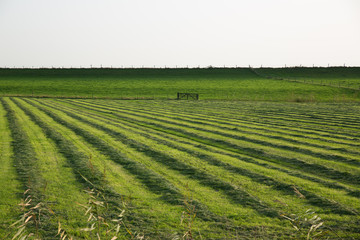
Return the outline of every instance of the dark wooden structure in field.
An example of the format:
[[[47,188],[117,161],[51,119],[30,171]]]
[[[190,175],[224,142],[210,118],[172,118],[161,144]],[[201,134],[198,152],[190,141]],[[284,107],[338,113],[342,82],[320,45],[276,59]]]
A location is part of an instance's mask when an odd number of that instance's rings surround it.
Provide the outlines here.
[[[188,100],[190,99],[195,100],[199,100],[199,94],[195,93],[177,93],[177,100],[185,99]]]

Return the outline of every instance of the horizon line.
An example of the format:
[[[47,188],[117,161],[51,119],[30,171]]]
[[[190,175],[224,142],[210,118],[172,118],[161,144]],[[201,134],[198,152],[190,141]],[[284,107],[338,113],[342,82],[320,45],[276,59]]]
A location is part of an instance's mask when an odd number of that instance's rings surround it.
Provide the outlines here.
[[[155,70],[166,69],[219,69],[255,69],[268,68],[272,69],[291,68],[359,68],[360,66],[352,65],[354,66],[339,65],[329,66],[331,65],[325,66],[314,66],[316,65],[310,66],[301,65],[287,66],[287,65],[280,67],[260,66],[254,67],[250,65],[246,66],[214,66],[210,65],[208,66],[164,66],[155,67],[141,66],[124,66],[118,67],[108,66],[84,67],[80,66],[76,67],[71,67],[73,66],[67,67],[64,66],[60,67],[20,67],[9,67],[5,66],[0,68],[2,70],[48,70],[55,69],[53,70],[68,69],[81,70],[89,69],[87,70],[96,69],[112,69],[117,70],[124,69],[122,70],[133,69],[151,69]]]

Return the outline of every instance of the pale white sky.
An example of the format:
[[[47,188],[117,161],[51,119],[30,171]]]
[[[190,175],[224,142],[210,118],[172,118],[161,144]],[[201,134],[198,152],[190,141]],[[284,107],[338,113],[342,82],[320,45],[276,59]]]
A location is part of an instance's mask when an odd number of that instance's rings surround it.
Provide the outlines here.
[[[100,66],[127,67],[132,66],[137,67],[170,66],[236,66],[264,66],[305,65],[310,66],[344,65],[360,66],[360,0],[0,0],[0,67],[37,67],[66,66],[81,67]]]

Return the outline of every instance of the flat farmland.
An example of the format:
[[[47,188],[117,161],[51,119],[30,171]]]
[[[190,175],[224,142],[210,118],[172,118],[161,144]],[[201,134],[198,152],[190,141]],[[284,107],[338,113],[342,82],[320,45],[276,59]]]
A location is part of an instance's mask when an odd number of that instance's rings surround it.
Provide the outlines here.
[[[21,218],[25,208],[17,204],[28,201],[27,209],[37,213],[38,209],[42,208],[41,222],[29,220],[23,233],[34,233],[45,239],[56,239],[58,231],[76,239],[96,239],[96,232],[105,236],[108,229],[110,233],[104,239],[111,239],[113,233],[101,219],[121,218],[118,234],[119,239],[127,239],[142,235],[150,239],[174,239],[178,238],[213,239],[282,239],[311,237],[322,232],[325,238],[360,239],[360,103],[311,103],[236,101],[212,100],[208,101],[76,99],[2,97],[0,101],[1,144],[0,153],[1,164],[0,189],[0,237],[14,236],[19,228],[9,226]],[[92,223],[99,224],[99,228],[92,229]],[[97,218],[93,222],[90,213]],[[300,229],[295,229],[291,222]]]

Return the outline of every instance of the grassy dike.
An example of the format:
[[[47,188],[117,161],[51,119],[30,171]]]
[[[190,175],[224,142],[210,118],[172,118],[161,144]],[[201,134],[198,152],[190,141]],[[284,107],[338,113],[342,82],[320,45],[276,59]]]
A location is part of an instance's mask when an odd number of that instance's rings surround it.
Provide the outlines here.
[[[302,82],[302,83],[320,85],[356,89],[360,90],[360,83],[359,79],[360,73],[360,68],[358,67],[351,68],[343,67],[328,67],[330,68],[317,67],[313,68],[309,67],[292,67],[290,68],[266,68],[254,69],[256,73],[262,76],[279,79]]]
[[[194,69],[0,69],[0,96],[56,97],[89,98],[149,99],[176,99],[176,92],[195,92],[200,94],[200,99],[208,100],[212,99],[254,101],[326,102],[359,102],[360,98],[358,87],[350,88],[339,87],[339,82],[346,80],[356,84],[360,81],[359,68],[331,68],[327,70],[322,68],[309,70],[301,67],[296,73],[301,76],[302,71],[308,81],[290,81],[266,77],[275,75],[284,76],[291,75],[292,70],[274,69],[260,69],[254,70],[246,68],[218,68]],[[319,75],[323,82],[335,82],[331,85],[327,84],[310,84],[309,80],[318,79]],[[322,71],[331,72],[323,75]]]

